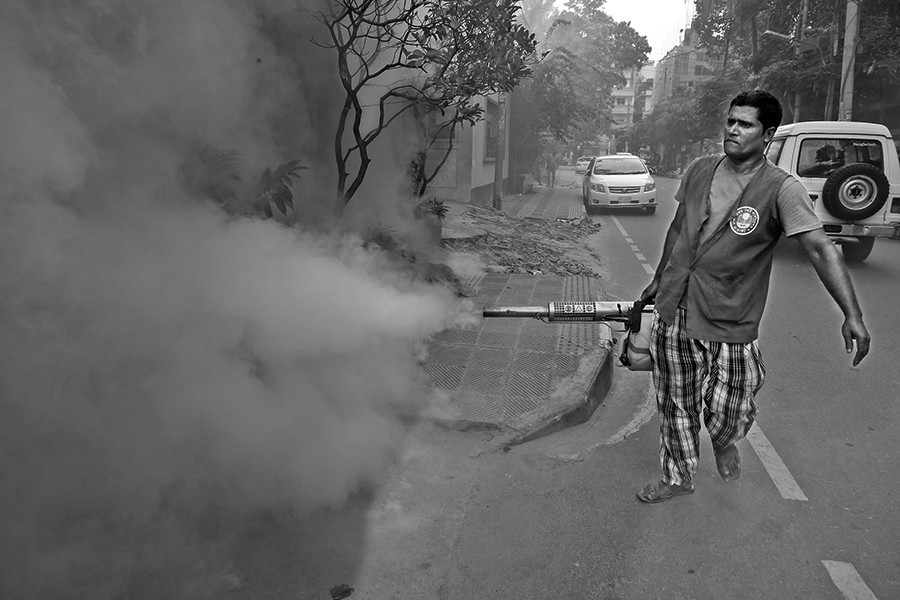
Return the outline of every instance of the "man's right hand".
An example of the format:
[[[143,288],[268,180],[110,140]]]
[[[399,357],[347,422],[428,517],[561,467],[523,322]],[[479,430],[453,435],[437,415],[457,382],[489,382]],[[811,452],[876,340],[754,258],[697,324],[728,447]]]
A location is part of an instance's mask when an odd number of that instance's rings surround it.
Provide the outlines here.
[[[649,304],[653,304],[659,287],[659,280],[655,277],[648,286],[643,291],[640,296],[640,301],[645,305]]]

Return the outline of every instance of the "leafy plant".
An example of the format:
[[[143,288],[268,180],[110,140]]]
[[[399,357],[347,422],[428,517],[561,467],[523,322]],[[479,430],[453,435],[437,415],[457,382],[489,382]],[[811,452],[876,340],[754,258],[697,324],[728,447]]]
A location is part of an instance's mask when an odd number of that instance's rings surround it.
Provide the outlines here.
[[[448,213],[449,209],[442,200],[439,200],[433,197],[430,197],[417,204],[414,210],[414,214],[417,218],[421,218],[427,215],[433,215],[440,219],[444,219]]]
[[[226,210],[236,204],[237,195],[234,188],[240,184],[241,180],[239,173],[241,162],[240,154],[234,150],[221,150],[202,143],[197,143],[190,148],[180,166],[179,176],[182,184],[189,193],[214,201]]]
[[[361,237],[364,248],[376,247],[389,253],[396,255],[404,254],[403,245],[397,232],[390,224],[378,223],[361,232]]]
[[[248,216],[252,215],[270,218],[274,216],[273,206],[284,215],[294,207],[293,183],[307,167],[301,165],[299,159],[283,163],[274,169],[266,168],[260,177],[254,189],[243,182],[240,172],[244,162],[239,152],[232,149],[221,150],[204,143],[195,143],[185,155],[179,169],[180,182],[189,194],[216,202],[227,214]]]
[[[298,159],[280,164],[273,172],[270,168],[265,169],[258,184],[258,191],[254,202],[255,206],[262,210],[267,218],[273,218],[272,204],[286,217],[288,208],[294,209],[292,188],[294,179],[299,177],[299,172],[308,168],[301,165]]]

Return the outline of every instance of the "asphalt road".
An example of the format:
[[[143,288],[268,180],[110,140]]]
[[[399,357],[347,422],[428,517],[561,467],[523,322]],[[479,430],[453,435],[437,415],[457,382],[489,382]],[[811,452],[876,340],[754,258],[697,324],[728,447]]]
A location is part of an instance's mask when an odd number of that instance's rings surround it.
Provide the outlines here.
[[[242,541],[240,555],[234,558],[235,588],[223,597],[232,600],[283,598],[330,598],[330,588],[342,583],[354,588],[353,598],[386,599],[491,600],[569,599],[576,600],[808,600],[890,600],[900,597],[900,524],[894,462],[899,447],[896,361],[900,335],[894,295],[900,275],[900,242],[879,242],[868,262],[851,269],[874,340],[871,355],[855,370],[841,347],[839,314],[800,251],[788,240],[777,254],[770,300],[760,339],[769,369],[754,435],[740,444],[743,462],[742,479],[726,484],[717,475],[708,438],[704,433],[697,492],[659,505],[641,504],[634,491],[658,477],[658,425],[649,374],[617,369],[608,398],[588,423],[503,451],[490,450],[490,431],[454,432],[422,424],[410,431],[391,479],[337,511],[325,511],[306,520],[272,519]],[[658,256],[664,231],[672,215],[675,180],[659,178],[660,206],[656,214],[622,213],[596,215],[603,227],[587,240],[602,258],[603,292],[609,298],[633,299],[647,283]],[[573,172],[560,169],[555,190],[537,193],[571,194],[573,203],[581,201]]]
[[[570,535],[552,536],[558,543],[542,543],[541,556],[558,572],[569,569],[551,584],[518,572],[515,578],[522,594],[503,597],[564,597],[631,598],[767,598],[878,599],[900,598],[899,489],[891,468],[900,446],[897,394],[900,328],[894,306],[900,267],[900,243],[880,239],[870,259],[850,269],[874,340],[870,355],[859,368],[852,368],[840,337],[841,316],[797,244],[784,239],[777,253],[769,302],[760,336],[769,376],[759,399],[760,415],[750,437],[740,444],[744,467],[742,479],[727,485],[717,478],[707,435],[696,494],[657,506],[645,506],[633,501],[633,491],[656,477],[657,425],[648,375],[617,371],[616,382],[603,411],[585,426],[533,443],[519,451],[526,464],[552,458],[552,477],[541,478],[547,488],[537,491],[533,515],[557,515]],[[602,233],[591,239],[604,262],[605,293],[624,299],[635,298],[647,282],[659,256],[664,232],[674,212],[675,180],[658,178],[660,208],[654,217],[637,211],[608,213],[590,217],[603,223]],[[528,530],[518,511],[511,515],[493,515],[507,531]],[[511,556],[510,567],[521,564],[522,539]]]

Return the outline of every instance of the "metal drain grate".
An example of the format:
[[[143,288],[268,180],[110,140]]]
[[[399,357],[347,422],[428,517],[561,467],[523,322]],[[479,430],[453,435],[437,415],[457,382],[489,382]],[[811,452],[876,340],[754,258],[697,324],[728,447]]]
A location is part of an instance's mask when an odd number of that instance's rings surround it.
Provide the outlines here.
[[[527,373],[515,372],[511,372],[508,377],[505,396],[508,398],[523,398],[536,397],[542,399],[546,398],[549,394],[550,390],[550,377],[549,373],[535,375]]]
[[[466,370],[460,385],[460,392],[465,393],[471,393],[475,392],[487,395],[504,396],[507,377],[507,371],[496,369],[491,370],[475,368],[470,365]]]
[[[436,388],[453,391],[459,388],[465,369],[462,365],[458,365],[425,364],[424,370],[428,377],[428,382],[431,387]]]
[[[557,342],[557,352],[573,354],[582,354],[587,350],[596,346],[599,342],[598,324],[588,323],[582,324],[574,323],[561,325]]]
[[[502,415],[503,419],[512,419],[537,408],[541,405],[542,398],[533,396],[525,398],[507,398],[502,408]]]
[[[555,364],[555,354],[551,352],[518,351],[514,356],[511,366],[512,371],[533,372],[551,372]]]
[[[433,344],[428,348],[427,360],[427,364],[464,365],[467,363],[473,350],[473,346],[442,344]]]
[[[587,350],[596,346],[599,342],[599,325],[595,323],[567,323],[560,326],[558,333],[557,351],[562,353],[581,354]],[[596,284],[593,278],[582,276],[564,277],[563,286],[563,300],[568,301],[591,301],[597,297]]]

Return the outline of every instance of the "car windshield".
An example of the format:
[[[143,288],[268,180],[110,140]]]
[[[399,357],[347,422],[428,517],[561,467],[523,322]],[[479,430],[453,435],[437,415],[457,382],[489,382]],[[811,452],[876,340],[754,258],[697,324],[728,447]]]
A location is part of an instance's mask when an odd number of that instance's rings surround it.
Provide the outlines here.
[[[593,169],[593,174],[604,175],[644,174],[647,172],[645,165],[639,158],[633,157],[624,157],[622,158],[611,158],[598,160]]]

